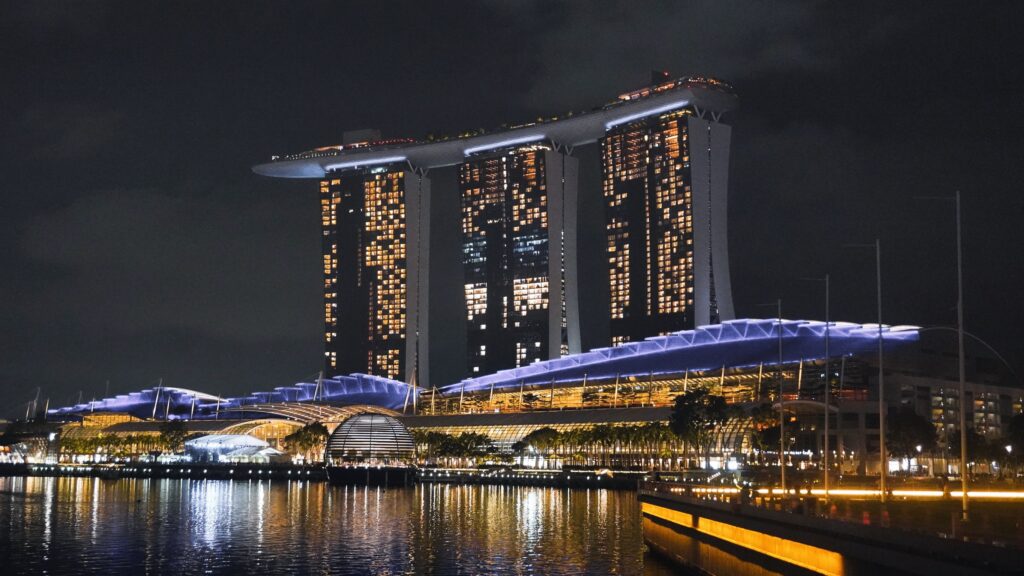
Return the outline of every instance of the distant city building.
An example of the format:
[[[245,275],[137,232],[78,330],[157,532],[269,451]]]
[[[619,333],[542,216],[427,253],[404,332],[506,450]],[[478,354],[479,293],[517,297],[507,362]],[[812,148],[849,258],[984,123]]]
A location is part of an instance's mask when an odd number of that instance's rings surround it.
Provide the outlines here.
[[[623,95],[601,107],[492,131],[477,130],[423,141],[404,139],[382,140],[374,130],[345,133],[344,144],[286,156],[253,168],[258,173],[273,177],[320,179],[323,235],[325,370],[329,376],[357,372],[404,380],[428,388],[453,381],[452,358],[465,358],[463,376],[479,375],[580,352],[584,320],[591,327],[590,340],[602,344],[608,326],[614,345],[733,318],[727,254],[726,211],[729,129],[719,122],[721,114],[735,107],[735,97],[730,86],[713,78],[668,79],[658,72],[655,85]],[[578,230],[580,175],[603,174],[608,269],[580,271]],[[430,274],[430,258],[449,263],[455,243],[431,240],[431,226],[438,237],[461,236],[461,274]],[[581,310],[580,278],[606,276],[611,301],[595,309],[603,290],[588,290],[588,311]],[[429,295],[461,292],[464,329],[456,326],[449,301]],[[598,144],[601,164],[582,165],[575,149]],[[440,361],[447,380],[430,378],[430,358]],[[455,210],[461,211],[461,234],[447,223]],[[445,177],[444,168],[458,172],[453,179]],[[587,230],[597,217],[588,210]]]
[[[575,237],[575,218],[566,214],[575,215],[577,161],[540,144],[502,150],[470,159],[460,165],[459,180],[462,214],[462,233],[467,332],[467,360],[469,374],[486,374],[505,368],[521,366],[579,350],[578,327],[570,337],[566,283],[576,279],[566,275],[567,259],[576,255],[566,253],[566,237]],[[574,306],[571,317],[575,328],[579,326]]]

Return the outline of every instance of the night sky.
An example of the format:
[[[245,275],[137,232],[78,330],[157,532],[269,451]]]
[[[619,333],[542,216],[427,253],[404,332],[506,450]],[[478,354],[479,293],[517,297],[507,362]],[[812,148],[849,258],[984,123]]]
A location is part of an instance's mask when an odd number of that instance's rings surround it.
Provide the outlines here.
[[[729,209],[731,269],[737,316],[762,317],[775,312],[759,305],[782,296],[787,318],[822,318],[822,287],[801,277],[833,274],[833,318],[861,323],[876,320],[873,253],[843,246],[882,238],[885,322],[952,326],[956,294],[953,204],[914,199],[963,191],[967,328],[993,345],[1022,372],[1024,357],[1023,319],[1024,179],[1024,23],[1011,2],[943,3],[648,2],[279,2],[281,3],[0,2],[0,346],[0,416],[21,414],[39,385],[55,406],[78,398],[136,390],[157,382],[229,395],[312,379],[322,359],[319,209],[315,182],[274,180],[253,175],[250,167],[275,155],[341,142],[342,131],[377,126],[388,137],[449,133],[593,107],[649,82],[651,69],[719,77],[735,84],[741,108],[725,120],[734,126]]]

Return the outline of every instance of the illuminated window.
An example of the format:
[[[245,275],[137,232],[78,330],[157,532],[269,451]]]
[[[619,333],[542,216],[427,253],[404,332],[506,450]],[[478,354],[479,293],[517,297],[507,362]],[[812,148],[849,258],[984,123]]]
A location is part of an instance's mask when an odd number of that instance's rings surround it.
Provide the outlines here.
[[[463,255],[469,362],[483,372],[519,366],[547,356],[548,310],[552,296],[560,300],[561,293],[551,294],[548,277],[548,204],[545,159],[546,146],[534,145],[490,152],[469,159],[460,166],[459,175],[462,215]],[[480,347],[484,342],[499,343],[496,349]],[[532,343],[542,338],[541,351]]]

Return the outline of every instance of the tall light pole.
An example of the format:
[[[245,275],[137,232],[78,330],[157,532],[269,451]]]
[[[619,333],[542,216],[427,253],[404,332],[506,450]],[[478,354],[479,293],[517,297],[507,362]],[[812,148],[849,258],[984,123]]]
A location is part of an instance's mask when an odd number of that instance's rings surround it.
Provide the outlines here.
[[[877,318],[878,362],[878,400],[879,422],[880,460],[880,499],[883,504],[887,501],[886,484],[886,479],[888,471],[888,463],[886,449],[885,432],[886,408],[884,396],[883,336],[882,313],[882,296],[880,240],[876,238],[874,244],[858,244],[846,245],[851,247],[874,248],[876,257]]]
[[[827,272],[823,278],[803,278],[806,280],[823,281],[825,289],[825,327],[824,350],[825,370],[824,393],[824,419],[823,466],[824,490],[825,500],[829,499],[829,462],[830,442],[829,438],[830,432],[830,398],[831,394],[830,383],[831,376],[830,365],[830,276]]]
[[[779,354],[777,368],[778,391],[780,426],[780,451],[779,455],[780,471],[780,482],[783,495],[786,495],[785,452],[786,443],[785,438],[785,414],[784,409],[783,386],[782,368],[783,358],[783,333],[782,310],[782,300],[780,297],[777,301],[778,333],[778,356]]]
[[[825,381],[824,400],[825,404],[824,443],[824,488],[826,502],[829,497],[829,488],[830,424],[831,384],[830,349],[830,276],[827,272],[824,277],[825,285],[825,320],[826,324],[825,333]]]
[[[887,501],[886,482],[888,471],[888,464],[885,433],[887,412],[884,397],[884,387],[882,317],[882,298],[880,240],[876,238],[875,244],[876,254],[876,274],[878,321],[878,371],[879,393],[879,430],[881,465],[880,482],[880,497],[883,504]]]
[[[778,344],[778,361],[776,369],[776,378],[778,385],[779,418],[780,434],[779,454],[780,480],[781,489],[784,496],[786,492],[785,455],[785,417],[783,397],[783,378],[782,374],[783,352],[783,333],[782,300],[780,297],[775,304],[777,308]],[[760,306],[771,306],[771,304],[760,304]]]
[[[954,198],[955,202],[956,230],[957,276],[957,326],[958,342],[959,410],[960,454],[961,496],[962,520],[966,523],[969,519],[969,508],[968,491],[969,483],[967,471],[966,385],[965,368],[965,342],[963,294],[962,251],[962,235],[960,191],[956,190]],[[933,200],[949,200],[949,197],[922,197],[918,199]]]
[[[966,405],[965,380],[964,314],[963,307],[962,243],[960,191],[956,191],[957,265],[958,286],[957,307],[958,331],[959,396],[959,413],[961,454],[962,518],[965,522],[969,520],[968,485],[968,480],[966,468],[967,456]]]

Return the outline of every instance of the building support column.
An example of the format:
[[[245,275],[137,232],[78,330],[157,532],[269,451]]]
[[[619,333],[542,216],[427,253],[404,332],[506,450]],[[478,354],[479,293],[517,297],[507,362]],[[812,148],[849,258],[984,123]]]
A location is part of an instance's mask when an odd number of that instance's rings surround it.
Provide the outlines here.
[[[426,389],[430,388],[429,367],[429,329],[430,211],[430,180],[424,171],[406,171],[404,175],[406,215],[406,264],[407,262],[405,357],[404,379],[414,387]],[[416,401],[414,389],[413,393],[414,413]]]

